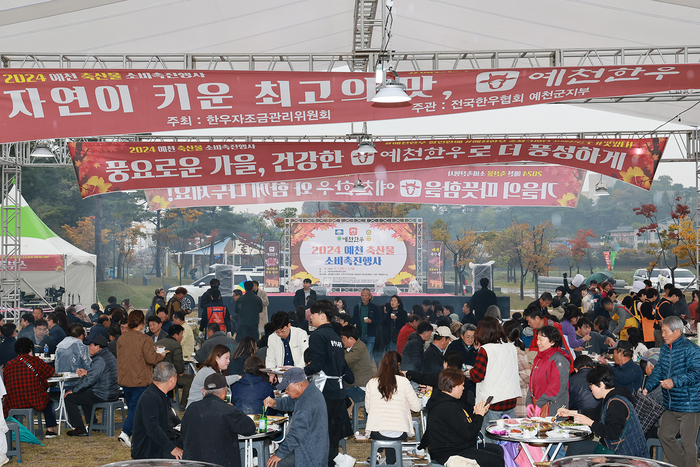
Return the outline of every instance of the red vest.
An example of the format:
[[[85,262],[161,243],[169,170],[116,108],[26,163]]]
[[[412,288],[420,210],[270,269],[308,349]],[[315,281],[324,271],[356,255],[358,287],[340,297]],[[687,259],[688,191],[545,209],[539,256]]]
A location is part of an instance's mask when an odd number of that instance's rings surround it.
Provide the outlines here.
[[[211,324],[212,323],[216,323],[220,325],[224,325],[224,321],[225,311],[226,307],[222,305],[212,306],[207,307],[206,311],[207,315],[207,322]]]

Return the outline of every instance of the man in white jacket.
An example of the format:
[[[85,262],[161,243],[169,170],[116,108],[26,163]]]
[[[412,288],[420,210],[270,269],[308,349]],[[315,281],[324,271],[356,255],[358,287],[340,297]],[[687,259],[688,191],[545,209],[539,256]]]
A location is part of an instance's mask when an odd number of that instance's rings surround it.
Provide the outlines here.
[[[308,347],[308,334],[302,329],[291,326],[287,313],[283,311],[278,311],[270,318],[275,332],[268,337],[268,348],[266,356],[266,368],[273,368],[283,366],[294,366],[304,368],[304,361],[303,356],[305,351]]]

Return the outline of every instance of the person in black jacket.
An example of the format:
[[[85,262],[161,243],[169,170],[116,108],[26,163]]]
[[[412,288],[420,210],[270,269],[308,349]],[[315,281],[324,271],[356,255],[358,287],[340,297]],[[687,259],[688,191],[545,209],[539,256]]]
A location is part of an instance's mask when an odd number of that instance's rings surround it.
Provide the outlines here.
[[[493,305],[497,305],[497,298],[494,292],[488,289],[489,283],[490,283],[488,278],[481,278],[480,283],[481,288],[475,292],[473,294],[470,300],[470,306],[475,315],[477,322],[483,318],[489,306]]]
[[[483,416],[489,411],[484,399],[480,401],[470,410],[464,410],[459,402],[464,390],[465,376],[461,369],[447,368],[440,373],[437,387],[427,404],[427,429],[421,444],[427,444],[431,458],[438,464],[444,464],[450,457],[455,455],[475,460],[480,466],[499,467],[505,466],[503,448],[496,444],[486,444],[483,449],[476,449],[476,441],[483,422]]]
[[[326,402],[328,418],[329,442],[329,454],[328,459],[329,467],[334,467],[340,440],[352,434],[352,430],[345,402],[346,394],[342,384],[341,378],[351,385],[354,381],[354,377],[345,360],[345,350],[341,339],[330,324],[333,318],[333,304],[327,300],[321,300],[314,303],[311,307],[311,323],[316,329],[309,335],[309,354],[310,362],[304,369],[306,376],[315,375],[315,384],[321,391]]]
[[[212,293],[215,289],[218,293],[218,297],[221,298],[221,294],[219,290],[220,282],[217,278],[212,278],[210,281],[210,287],[200,298],[199,304],[200,312],[200,317],[203,317],[208,306],[212,301]],[[200,329],[206,329],[206,324],[205,326]]]
[[[424,353],[424,342],[428,341],[432,335],[433,329],[431,324],[425,321],[419,323],[415,332],[410,335],[402,351],[402,369],[406,371],[410,370],[417,371],[421,371]]]
[[[408,316],[404,308],[403,302],[398,295],[393,295],[386,307],[388,323],[390,328],[390,335],[392,344],[391,346],[391,350],[396,350],[396,344],[399,332],[407,322]]]
[[[312,281],[306,277],[303,282],[303,288],[299,289],[295,292],[295,296],[293,300],[293,304],[295,308],[301,306],[302,306],[306,309],[310,308],[313,303],[317,301],[317,295],[315,291],[311,289]]]
[[[599,404],[599,401],[595,399],[589,387],[586,377],[589,372],[594,368],[594,362],[588,355],[581,355],[574,360],[574,373],[571,374],[569,381],[569,408],[572,410],[579,410],[593,408]]]
[[[581,274],[577,274],[571,281],[571,286],[569,286],[567,279],[567,273],[563,273],[563,281],[564,293],[569,294],[569,302],[577,307],[582,307],[582,294],[580,288],[583,283],[584,278]]]
[[[135,413],[131,454],[133,459],[182,459],[183,451],[175,442],[168,437],[169,420],[172,410],[167,393],[175,388],[177,384],[177,373],[175,367],[170,362],[160,362],[154,367],[152,384],[145,390],[139,399]],[[218,450],[222,446],[217,446]]]
[[[16,358],[18,354],[14,349],[17,334],[18,334],[16,326],[14,323],[8,323],[0,327],[0,332],[3,336],[3,340],[0,344],[0,367],[4,366],[7,362]]]
[[[375,345],[377,325],[381,324],[382,318],[379,308],[375,304],[371,302],[372,298],[372,293],[367,287],[361,291],[361,303],[354,306],[352,324],[357,327],[360,339],[367,347],[371,359],[374,359],[373,350]]]
[[[421,367],[421,373],[439,373],[443,370],[444,353],[451,342],[457,340],[448,327],[443,326],[439,326],[433,336],[433,341],[429,347],[425,350]]]
[[[207,462],[225,467],[241,467],[238,435],[253,435],[256,431],[255,422],[233,405],[225,402],[227,382],[225,377],[219,373],[215,373],[205,378],[203,392],[204,398],[191,404],[187,409],[182,420],[183,459],[188,460]]]

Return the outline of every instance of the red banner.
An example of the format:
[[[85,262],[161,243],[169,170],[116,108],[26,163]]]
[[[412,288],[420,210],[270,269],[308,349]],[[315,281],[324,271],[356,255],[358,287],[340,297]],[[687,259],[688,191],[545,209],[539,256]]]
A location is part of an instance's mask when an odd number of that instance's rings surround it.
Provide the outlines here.
[[[43,271],[64,271],[64,259],[63,255],[20,255],[20,271],[34,272]],[[4,261],[0,261],[0,268],[5,268],[14,269],[14,263],[11,261]]]
[[[375,74],[346,72],[297,72],[198,70],[131,70],[3,69],[0,81],[0,143],[40,139],[179,130],[350,122],[379,120],[459,113],[589,98],[631,95],[697,88],[700,64],[628,65],[402,72],[400,78],[413,100],[403,104],[377,104],[370,101],[375,93]]]
[[[440,168],[411,172],[390,172],[382,174],[370,173],[359,176],[366,192],[353,192],[358,176],[342,176],[320,179],[274,182],[259,182],[147,190],[145,194],[151,210],[206,206],[224,206],[282,202],[324,201],[341,202],[386,202],[435,204],[513,206],[553,206],[576,207],[585,174],[585,170],[556,166],[471,166],[459,168]]]
[[[70,143],[69,147],[83,197],[114,191],[228,184],[235,180],[269,182],[320,178],[341,175],[423,170],[438,167],[466,166],[476,164],[530,161],[560,165],[588,170],[615,178],[648,190],[666,143],[666,138],[604,140],[598,139],[565,140],[559,139],[446,140],[440,141],[388,141],[375,143],[377,154],[359,155],[356,142],[328,142],[198,143],[128,143],[88,142]]]

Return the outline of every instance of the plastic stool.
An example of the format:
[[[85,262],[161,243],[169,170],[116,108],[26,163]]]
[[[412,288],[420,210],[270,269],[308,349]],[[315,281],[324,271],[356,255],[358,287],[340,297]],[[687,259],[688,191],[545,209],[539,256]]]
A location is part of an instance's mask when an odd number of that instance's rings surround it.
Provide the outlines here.
[[[364,410],[365,405],[364,401],[360,402],[354,402],[352,410],[352,415],[353,433],[357,432],[359,428],[365,428],[366,424],[367,415],[365,410],[365,415],[364,420],[360,421],[359,418],[359,409],[361,406]]]
[[[418,443],[420,443],[422,439],[422,434],[421,423],[420,419],[416,418],[412,418],[412,423],[415,433],[415,438]]]
[[[396,464],[385,464],[389,466],[403,467],[403,461],[402,444],[400,440],[393,441],[379,440],[372,440],[371,445],[370,462],[369,467],[376,467],[377,463],[377,458],[378,450],[382,448],[387,449],[394,449],[396,456]]]
[[[115,436],[115,430],[122,427],[123,423],[115,423],[116,410],[121,410],[122,416],[122,420],[126,420],[126,412],[124,403],[120,400],[109,402],[101,402],[93,404],[90,419],[88,431],[88,436],[91,436],[93,430],[106,432],[107,436],[111,437]],[[96,411],[102,409],[102,419],[100,423],[95,423],[95,419]]]
[[[9,430],[6,434],[7,440],[7,457],[17,456],[17,463],[22,463],[21,454],[21,449],[20,436],[19,425],[17,422],[7,421],[6,423]],[[14,434],[14,444],[13,441],[13,432]]]
[[[253,453],[253,457],[257,457],[258,461],[256,465],[265,467],[269,458],[269,439],[265,438],[264,439],[254,440],[252,442]],[[240,457],[241,461],[241,465],[245,465],[245,441],[241,440],[239,443]],[[257,455],[255,455],[255,451],[257,451]]]
[[[19,419],[23,419],[28,423],[23,423],[26,427],[40,439],[44,439],[43,422],[43,413],[32,408],[24,408],[20,409],[11,409],[8,415],[16,419],[21,423],[23,421]],[[35,426],[34,419],[36,415],[37,422]]]
[[[343,448],[343,454],[347,454],[347,450],[345,437],[339,441],[339,446]]]
[[[650,459],[651,457],[651,448],[655,446],[656,448],[656,452],[655,459],[659,461],[664,461],[664,452],[659,439],[657,438],[650,438],[646,440],[647,449],[649,450]]]

